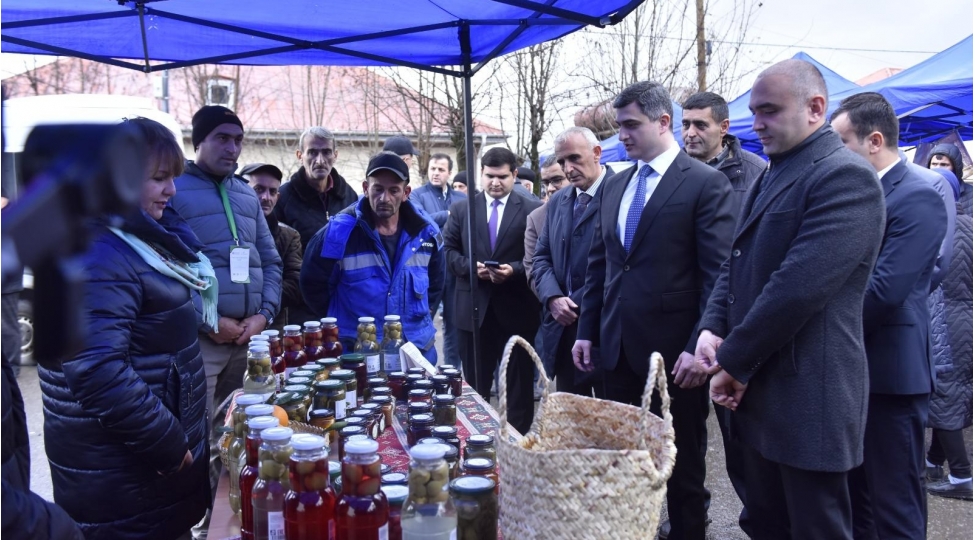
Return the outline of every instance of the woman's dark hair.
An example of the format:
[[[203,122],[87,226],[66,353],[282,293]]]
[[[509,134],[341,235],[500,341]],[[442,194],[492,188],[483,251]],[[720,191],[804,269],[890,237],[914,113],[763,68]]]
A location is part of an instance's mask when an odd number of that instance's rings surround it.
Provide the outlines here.
[[[181,147],[170,130],[158,122],[144,117],[137,117],[126,121],[130,125],[137,127],[147,143],[149,164],[156,164],[153,173],[165,167],[176,177],[184,172],[185,158]]]

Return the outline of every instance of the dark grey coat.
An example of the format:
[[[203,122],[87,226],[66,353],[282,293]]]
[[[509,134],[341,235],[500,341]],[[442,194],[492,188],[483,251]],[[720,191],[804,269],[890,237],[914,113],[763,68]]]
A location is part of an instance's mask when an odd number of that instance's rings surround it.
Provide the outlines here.
[[[699,326],[725,339],[716,359],[732,377],[749,385],[732,420],[733,435],[772,461],[807,470],[845,472],[861,463],[867,406],[868,379],[862,320],[864,292],[881,244],[884,221],[884,199],[877,175],[867,162],[845,148],[833,129],[826,127],[814,133],[788,161],[770,165],[776,176],[756,205],[764,178],[757,181],[747,193],[732,245],[731,257],[725,262]]]

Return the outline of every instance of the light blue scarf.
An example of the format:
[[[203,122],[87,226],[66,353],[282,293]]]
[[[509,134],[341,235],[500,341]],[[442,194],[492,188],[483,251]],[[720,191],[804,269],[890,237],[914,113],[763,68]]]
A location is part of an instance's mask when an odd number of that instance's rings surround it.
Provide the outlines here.
[[[114,227],[108,228],[127,244],[148,264],[159,273],[179,281],[192,290],[199,291],[202,299],[203,313],[203,323],[212,331],[216,332],[219,318],[217,310],[218,292],[218,283],[212,265],[206,256],[201,252],[195,253],[200,262],[194,263],[187,263],[174,259],[167,251],[147,243],[138,237]]]

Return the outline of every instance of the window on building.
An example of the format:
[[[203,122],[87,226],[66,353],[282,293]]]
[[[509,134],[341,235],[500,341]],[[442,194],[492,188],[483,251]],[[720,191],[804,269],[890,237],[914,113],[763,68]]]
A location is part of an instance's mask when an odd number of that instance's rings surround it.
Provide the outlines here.
[[[234,92],[234,84],[232,80],[219,78],[215,78],[207,80],[207,105],[221,105],[229,108],[233,108]]]

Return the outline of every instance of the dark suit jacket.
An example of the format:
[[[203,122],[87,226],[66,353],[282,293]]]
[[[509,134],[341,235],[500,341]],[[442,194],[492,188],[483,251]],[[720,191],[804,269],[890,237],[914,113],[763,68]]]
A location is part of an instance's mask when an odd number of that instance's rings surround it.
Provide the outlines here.
[[[731,423],[739,439],[772,461],[807,470],[840,472],[849,470],[861,463],[868,394],[867,367],[863,336],[863,299],[882,239],[884,215],[883,196],[875,170],[862,158],[845,148],[833,129],[826,126],[809,137],[802,148],[785,161],[771,164],[771,169],[781,168],[756,205],[756,200],[768,172],[748,191],[736,230],[730,259],[724,264],[699,326],[724,339],[716,360],[733,378],[749,385]]]
[[[637,374],[647,375],[649,354],[656,351],[662,354],[670,372],[681,351],[693,352],[698,338],[695,329],[721,265],[728,255],[735,222],[731,187],[724,174],[680,152],[662,177],[643,211],[629,254],[625,252],[616,228],[624,189],[635,173],[635,167],[607,179],[602,191],[590,254],[577,339],[590,341],[601,348],[601,368],[613,370],[622,350]]]
[[[486,209],[485,193],[475,195],[474,235],[474,256],[478,262],[492,260],[511,265],[514,273],[506,282],[496,285],[484,280],[478,282],[476,298],[472,298],[469,276],[468,248],[470,244],[467,229],[468,201],[460,201],[451,206],[450,215],[444,233],[444,238],[448,269],[456,279],[455,312],[457,329],[473,332],[473,307],[475,301],[479,311],[482,324],[489,305],[495,309],[496,313],[503,314],[508,330],[523,329],[527,333],[533,333],[539,324],[539,303],[529,288],[525,276],[523,263],[524,251],[524,237],[528,214],[542,204],[513,190],[510,195],[504,211],[493,253],[490,248]]]
[[[928,306],[929,287],[942,239],[945,235],[947,219],[941,197],[928,181],[910,170],[903,162],[898,162],[881,180],[885,196],[886,224],[883,242],[864,298],[863,321],[871,394],[926,394],[931,392],[934,366],[929,339],[930,321]]]

